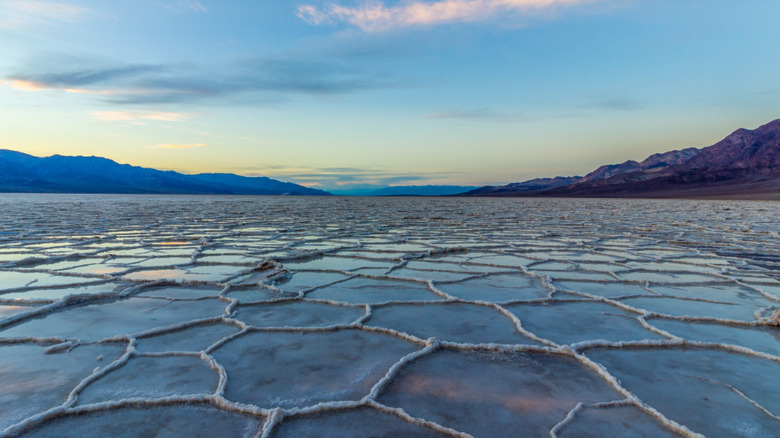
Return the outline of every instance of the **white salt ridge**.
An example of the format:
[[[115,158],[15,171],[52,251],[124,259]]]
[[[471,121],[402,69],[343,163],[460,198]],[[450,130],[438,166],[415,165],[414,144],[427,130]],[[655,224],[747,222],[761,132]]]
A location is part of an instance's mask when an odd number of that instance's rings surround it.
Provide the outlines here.
[[[87,371],[62,402],[38,405],[31,415],[6,425],[0,437],[45,433],[49,424],[65,425],[82,415],[108,416],[131,409],[140,416],[193,408],[250,418],[264,424],[245,435],[269,437],[293,420],[319,421],[317,415],[372,412],[444,436],[470,436],[445,416],[433,418],[404,401],[388,406],[388,392],[407,384],[408,371],[446,354],[527,356],[554,363],[561,361],[604,384],[605,400],[552,399],[560,416],[551,422],[549,410],[515,412],[519,420],[546,427],[551,437],[564,436],[589,412],[627,412],[646,423],[635,430],[653,433],[649,421],[673,435],[703,436],[662,402],[648,403],[626,387],[598,359],[603,352],[670,351],[733,353],[759,368],[780,362],[770,336],[761,338],[761,351],[740,344],[687,338],[688,332],[659,324],[665,321],[770,332],[778,327],[777,272],[756,265],[750,253],[778,254],[780,246],[763,234],[765,210],[779,207],[764,203],[645,203],[638,201],[503,200],[502,204],[466,199],[392,199],[350,210],[321,199],[239,198],[147,198],[99,196],[61,202],[57,218],[37,213],[35,197],[23,200],[31,217],[14,216],[19,207],[0,209],[1,242],[12,242],[19,260],[4,259],[0,269],[0,306],[29,307],[0,321],[0,346],[41,346],[44,357],[65,357],[83,346],[122,345],[125,352],[115,361],[100,355],[97,368]],[[232,400],[230,382],[252,371],[253,361],[247,350],[231,351],[248,337],[264,337],[285,355],[293,344],[309,339],[292,364],[318,363],[331,368],[343,355],[364,366],[335,392],[312,371],[289,375],[272,359],[265,368],[280,382],[245,388],[266,398],[260,405],[245,396]],[[582,341],[555,343],[531,313],[512,311],[536,306],[582,308],[583,316],[635,323],[633,340],[607,339],[585,328],[577,329]],[[750,417],[779,422],[777,410],[758,379],[729,383],[727,376],[692,375],[693,379],[727,391],[748,406],[736,413],[725,410],[717,414],[724,418],[753,412]],[[110,322],[92,332],[73,331],[78,318],[59,318],[56,326],[47,323],[47,316],[78,315],[82,308],[108,309],[134,302],[147,304],[155,319],[124,320],[112,331]],[[216,388],[194,390],[198,372],[178,378],[135,373],[132,364],[166,360],[198,361],[215,374]],[[77,294],[50,299],[26,299],[25,294],[47,289],[74,290],[83,283],[126,285],[103,292]],[[657,289],[676,287],[685,292],[710,285],[728,285],[755,293],[750,299],[721,291],[722,297],[660,293]],[[738,205],[756,225],[734,231],[718,217],[722,205]],[[400,312],[382,322],[383,309],[418,308],[442,339],[427,338],[425,319],[409,326]],[[655,299],[696,310],[695,316],[659,311]],[[453,365],[488,382],[495,377],[481,374],[478,362],[455,361]],[[437,314],[444,319],[463,318],[481,329],[457,336],[458,321],[436,321]],[[98,260],[127,263],[123,269],[98,273],[91,266]],[[491,365],[497,375],[528,366],[512,360]],[[567,384],[564,374],[538,382],[550,388]],[[711,306],[732,305],[738,313],[707,314]],[[2,273],[28,283],[4,288]],[[510,336],[493,337],[498,326],[509,326],[517,341]],[[206,425],[194,433],[213,437],[221,432]],[[622,323],[604,325],[603,334],[618,333]],[[115,223],[98,220],[94,212],[109,212]],[[105,401],[85,399],[91,394],[115,394]],[[307,392],[284,396],[298,382]],[[486,429],[470,431],[477,436],[498,436]],[[475,309],[453,315],[436,309]],[[363,281],[369,288],[338,289]],[[338,436],[337,430],[322,429],[317,434]],[[529,400],[544,401],[544,393],[535,393]],[[463,400],[464,409],[476,408],[473,401]],[[556,208],[566,210],[566,216],[548,213]],[[296,227],[289,227],[289,214],[296,216]],[[66,239],[75,233],[86,237],[79,241]],[[3,381],[16,386],[13,374]],[[725,340],[740,341],[726,331]],[[216,304],[216,313],[202,306]]]

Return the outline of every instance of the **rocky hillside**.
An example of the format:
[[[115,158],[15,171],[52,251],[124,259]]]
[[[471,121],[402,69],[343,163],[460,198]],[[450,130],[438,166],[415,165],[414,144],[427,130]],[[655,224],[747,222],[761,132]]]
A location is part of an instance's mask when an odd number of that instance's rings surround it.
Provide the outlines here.
[[[571,177],[571,182],[564,184],[555,184],[568,180],[564,177],[535,180],[498,187],[485,187],[468,192],[464,195],[483,196],[572,196],[595,197],[763,197],[780,196],[780,118],[754,130],[739,129],[718,143],[702,149],[690,148],[653,155],[640,162],[629,161],[619,164],[602,166],[583,177]]]

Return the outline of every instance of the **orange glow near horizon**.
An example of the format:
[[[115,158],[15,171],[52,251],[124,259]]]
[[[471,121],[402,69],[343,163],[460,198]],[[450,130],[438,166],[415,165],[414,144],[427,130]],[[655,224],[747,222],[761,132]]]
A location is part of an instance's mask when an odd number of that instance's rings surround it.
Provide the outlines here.
[[[14,79],[2,82],[11,88],[18,90],[29,91],[39,91],[44,90],[50,88],[42,83],[34,81],[26,80]]]
[[[133,95],[134,91],[129,89],[125,90],[121,89],[115,89],[93,90],[82,88],[67,87],[67,88],[58,87],[47,83],[32,80],[22,79],[11,79],[1,82],[5,85],[15,90],[28,91],[54,90],[72,94],[80,94],[100,96]],[[148,91],[142,90],[140,90],[146,92]]]

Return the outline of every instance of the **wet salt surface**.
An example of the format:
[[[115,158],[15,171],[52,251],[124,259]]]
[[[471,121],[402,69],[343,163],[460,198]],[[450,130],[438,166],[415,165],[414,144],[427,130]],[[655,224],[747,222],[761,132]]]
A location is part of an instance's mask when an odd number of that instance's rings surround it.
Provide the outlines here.
[[[780,207],[778,203],[614,200],[190,197],[1,195],[0,200],[0,436],[387,436],[776,436],[780,426]]]

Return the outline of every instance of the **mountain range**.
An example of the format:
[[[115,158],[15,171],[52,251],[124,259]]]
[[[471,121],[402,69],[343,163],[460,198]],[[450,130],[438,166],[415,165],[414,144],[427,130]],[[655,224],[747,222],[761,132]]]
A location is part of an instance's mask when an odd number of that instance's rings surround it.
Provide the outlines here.
[[[500,186],[471,187],[467,186],[419,186],[371,187],[351,193],[366,196],[430,196],[453,195],[459,196],[570,197],[703,198],[780,199],[780,118],[754,130],[739,129],[714,145],[700,149],[691,147],[652,155],[641,162],[631,160],[618,164],[603,165],[584,176],[541,178]],[[101,157],[65,156],[36,157],[16,151],[0,149],[0,192],[43,193],[194,194],[263,195],[331,195],[327,192],[265,177],[249,177],[223,173],[208,173],[191,175],[121,164]]]
[[[188,175],[172,171],[163,171],[117,163],[107,158],[57,155],[46,157],[37,157],[15,151],[0,149],[0,192],[43,193],[105,193],[128,194],[217,194],[240,195],[330,195],[327,192],[265,177],[250,177],[221,173],[211,173]]]
[[[640,162],[634,161],[602,166],[584,176],[545,178],[499,186],[487,186],[466,192],[461,196],[582,197],[699,198],[733,198],[780,199],[780,118],[753,130],[739,129],[714,145],[700,149],[690,148],[655,154]]]

